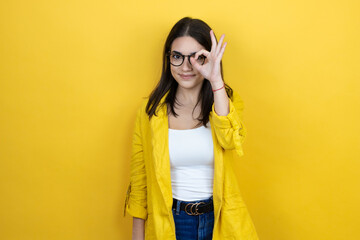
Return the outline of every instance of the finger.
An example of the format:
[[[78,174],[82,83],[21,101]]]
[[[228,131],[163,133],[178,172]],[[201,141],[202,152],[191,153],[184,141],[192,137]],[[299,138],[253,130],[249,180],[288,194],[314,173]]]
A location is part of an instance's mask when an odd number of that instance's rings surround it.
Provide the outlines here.
[[[222,48],[222,44],[225,36],[225,34],[222,34],[222,35],[217,46],[216,53],[216,55],[218,55]]]
[[[190,61],[192,65],[195,69],[199,70],[201,67],[195,60],[194,58],[190,58]]]
[[[210,33],[212,45],[211,48],[211,52],[215,52],[216,50],[217,43],[214,32],[213,31],[212,29],[210,32]]]
[[[194,56],[195,60],[196,59],[201,55],[205,55],[203,56],[208,57],[210,54],[210,52],[206,51],[208,50],[203,49],[197,52],[196,53]]]
[[[221,61],[223,55],[225,50],[225,48],[227,44],[227,42],[225,42],[222,48],[221,49],[221,50],[218,56],[217,55],[217,60],[220,61]]]

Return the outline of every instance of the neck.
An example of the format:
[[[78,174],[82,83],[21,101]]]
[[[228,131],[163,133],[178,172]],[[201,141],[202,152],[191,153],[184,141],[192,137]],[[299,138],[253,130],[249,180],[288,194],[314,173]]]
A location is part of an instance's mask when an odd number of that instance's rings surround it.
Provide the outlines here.
[[[202,84],[200,84],[190,89],[184,88],[179,85],[178,86],[176,93],[176,98],[181,104],[190,105],[194,105],[197,103],[199,94],[202,86]]]

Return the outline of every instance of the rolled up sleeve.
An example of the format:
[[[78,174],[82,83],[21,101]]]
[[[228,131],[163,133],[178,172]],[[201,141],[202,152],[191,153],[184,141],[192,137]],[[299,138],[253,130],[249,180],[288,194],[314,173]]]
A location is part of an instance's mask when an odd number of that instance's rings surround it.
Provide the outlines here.
[[[238,155],[240,156],[244,155],[242,145],[246,136],[246,129],[243,123],[242,118],[243,109],[244,107],[243,102],[236,92],[234,92],[233,102],[230,98],[229,101],[229,113],[225,116],[221,116],[217,115],[214,108],[214,103],[212,106],[212,112],[214,128],[216,135],[216,137],[219,143],[224,149],[231,150],[235,150]]]
[[[132,147],[130,170],[130,182],[126,196],[125,202],[124,217],[126,211],[131,215],[138,218],[145,219],[147,218],[147,183],[145,166],[141,133],[141,108],[138,112],[133,136]]]

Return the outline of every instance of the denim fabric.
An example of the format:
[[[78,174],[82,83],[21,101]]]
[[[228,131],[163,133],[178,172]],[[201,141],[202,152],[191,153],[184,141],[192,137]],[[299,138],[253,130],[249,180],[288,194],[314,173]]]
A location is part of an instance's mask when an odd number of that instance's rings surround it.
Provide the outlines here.
[[[207,203],[211,201],[212,197],[208,199],[188,202],[184,201],[178,201],[175,209],[174,206],[172,210],[175,223],[176,237],[177,240],[211,240],[213,231],[214,219],[214,213],[213,211],[196,216],[189,215],[184,211],[180,209],[180,202],[191,203],[203,202]]]

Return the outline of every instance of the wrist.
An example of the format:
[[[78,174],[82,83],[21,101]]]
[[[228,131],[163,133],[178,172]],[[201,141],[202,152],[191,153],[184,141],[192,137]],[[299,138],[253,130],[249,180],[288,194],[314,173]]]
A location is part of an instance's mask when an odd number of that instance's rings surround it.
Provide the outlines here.
[[[212,84],[220,83],[224,81],[223,80],[221,76],[216,76],[218,77],[209,78],[209,82]]]
[[[212,90],[214,91],[223,87],[224,86],[224,82],[222,80],[220,81],[210,82],[211,84]]]

